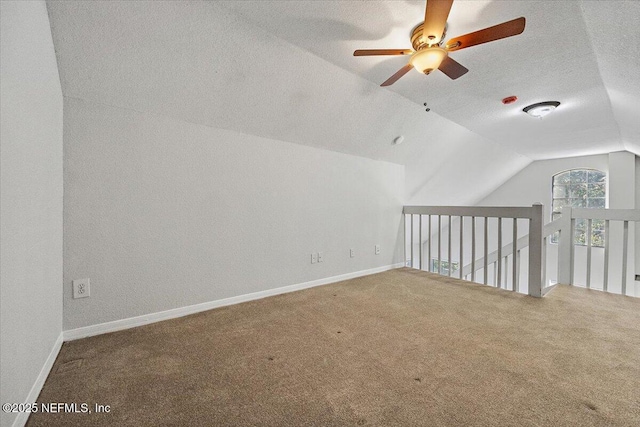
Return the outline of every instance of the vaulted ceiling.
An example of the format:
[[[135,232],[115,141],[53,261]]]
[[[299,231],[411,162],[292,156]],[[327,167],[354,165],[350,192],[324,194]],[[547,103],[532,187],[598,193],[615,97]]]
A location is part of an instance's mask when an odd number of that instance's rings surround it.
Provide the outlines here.
[[[354,49],[381,48],[410,48],[409,32],[424,16],[424,1],[358,1],[82,2],[49,1],[48,6],[64,95],[174,118],[200,125],[212,126],[412,166],[415,184],[410,193],[439,188],[438,183],[448,180],[448,167],[462,167],[484,178],[484,188],[494,187],[533,160],[626,150],[640,155],[640,33],[636,24],[640,14],[640,1],[475,1],[455,0],[448,20],[447,39],[522,16],[528,20],[524,34],[455,52],[450,55],[471,70],[455,82],[437,71],[428,76],[412,71],[394,85],[383,89],[379,85],[407,62],[407,57],[353,57]],[[554,99],[563,103],[553,114],[536,120],[520,111],[527,104]],[[519,98],[515,104],[503,105],[501,99],[514,94]],[[405,143],[396,147],[390,143],[397,135],[405,136]]]
[[[640,147],[640,121],[631,117],[640,118],[640,40],[640,1],[474,1],[456,0],[448,20],[447,39],[523,16],[527,18],[526,30],[522,35],[452,53],[452,57],[471,69],[468,74],[453,82],[440,72],[426,77],[414,71],[388,89],[420,105],[425,102],[440,115],[481,135],[534,159],[606,152]],[[350,53],[357,48],[411,48],[409,37],[411,29],[423,20],[425,1],[355,2],[294,2],[228,1],[225,5],[275,35],[374,83],[381,83],[407,62],[406,57],[353,58]],[[531,119],[520,111],[525,105],[548,100],[559,100],[563,107],[543,121]],[[519,102],[506,107],[499,100],[510,95],[518,96]]]

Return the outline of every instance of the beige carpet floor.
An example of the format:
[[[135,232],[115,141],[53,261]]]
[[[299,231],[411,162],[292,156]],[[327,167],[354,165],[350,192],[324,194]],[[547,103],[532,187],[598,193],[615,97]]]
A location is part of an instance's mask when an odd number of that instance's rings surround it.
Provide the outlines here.
[[[409,269],[401,269],[228,307],[133,329],[65,343],[38,401],[111,405],[109,414],[83,413],[33,414],[28,426],[388,426],[640,426],[640,299],[561,285],[542,300]]]

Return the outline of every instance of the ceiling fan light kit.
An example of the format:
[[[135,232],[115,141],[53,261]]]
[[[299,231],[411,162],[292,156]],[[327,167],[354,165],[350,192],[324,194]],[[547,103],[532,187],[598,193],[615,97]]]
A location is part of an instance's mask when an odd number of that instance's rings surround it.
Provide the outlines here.
[[[410,57],[410,64],[417,70],[425,74],[430,74],[433,70],[438,69],[442,62],[448,55],[446,50],[438,46],[429,47],[416,52]]]
[[[410,40],[414,49],[374,49],[356,50],[353,56],[396,55],[411,55],[410,62],[381,84],[381,86],[388,86],[394,83],[413,68],[422,73],[429,74],[437,68],[454,81],[470,70],[448,56],[450,52],[520,34],[524,31],[526,18],[522,17],[455,38],[444,43],[447,19],[454,0],[427,0],[424,22],[416,26],[412,31]]]
[[[533,117],[537,118],[541,118],[547,115],[555,110],[561,103],[557,101],[544,101],[546,102],[541,102],[530,105],[522,109],[522,111],[528,114]]]

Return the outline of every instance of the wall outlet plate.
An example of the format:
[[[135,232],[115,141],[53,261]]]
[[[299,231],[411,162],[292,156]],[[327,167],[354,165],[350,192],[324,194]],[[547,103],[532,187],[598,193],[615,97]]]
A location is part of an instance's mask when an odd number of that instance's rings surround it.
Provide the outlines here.
[[[354,249],[350,249],[350,256],[351,258],[355,257],[355,251]]]
[[[311,256],[311,263],[314,264],[318,262],[318,254],[316,253],[312,253]]]
[[[380,254],[381,249],[380,246],[381,245],[375,245],[375,254],[377,254],[375,255]]]
[[[323,262],[324,258],[323,252],[318,252],[317,256],[318,260],[319,263]]]
[[[73,299],[81,298],[90,297],[90,278],[85,278],[83,279],[72,280],[73,288]]]

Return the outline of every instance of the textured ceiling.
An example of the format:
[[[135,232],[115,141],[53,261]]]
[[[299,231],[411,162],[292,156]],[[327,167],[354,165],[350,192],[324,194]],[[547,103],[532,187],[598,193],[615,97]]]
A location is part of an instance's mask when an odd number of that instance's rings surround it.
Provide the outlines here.
[[[522,35],[452,53],[452,57],[469,68],[471,72],[453,82],[439,72],[426,77],[413,71],[388,89],[420,104],[426,101],[439,114],[481,135],[534,159],[538,159],[607,152],[625,149],[621,134],[638,143],[638,121],[631,118],[640,116],[640,105],[637,101],[640,76],[636,71],[640,65],[640,34],[637,23],[640,16],[640,2],[597,1],[472,1],[456,0],[453,5],[448,22],[447,39],[522,16],[527,18],[527,27]],[[422,19],[425,1],[363,2],[244,2],[222,2],[272,33],[375,83],[381,83],[407,62],[406,57],[351,57],[352,51],[359,48],[409,48],[409,32]],[[525,105],[546,100],[562,101],[561,109],[542,120],[532,119],[520,111]],[[511,95],[517,95],[520,101],[509,106],[502,105],[500,99]],[[623,46],[609,46],[624,40]]]
[[[640,155],[640,1],[610,2],[585,1],[581,3],[583,14],[597,58],[602,80],[607,90],[613,111],[614,117],[620,129],[622,140],[627,150]]]
[[[48,1],[48,7],[64,95],[170,117],[201,125],[212,126],[412,166],[407,173],[414,176],[408,195],[435,191],[459,172],[460,165],[476,171],[464,183],[476,199],[524,167],[530,160],[627,150],[640,154],[640,53],[640,34],[635,23],[640,15],[640,2],[512,1],[455,1],[449,18],[448,38],[525,15],[528,24],[522,35],[451,53],[471,71],[454,82],[438,72],[425,76],[413,71],[388,89],[378,85],[406,63],[407,57],[352,57],[355,48],[410,48],[409,32],[424,16],[424,1],[242,1],[220,2]],[[520,112],[525,105],[545,100],[562,101],[560,109],[540,121]],[[473,201],[468,198],[455,198],[448,192],[437,200],[450,203]],[[516,94],[520,101],[507,107],[501,104],[501,98]],[[404,135],[406,143],[394,147],[390,143],[397,135]],[[433,111],[424,112],[424,101]]]

